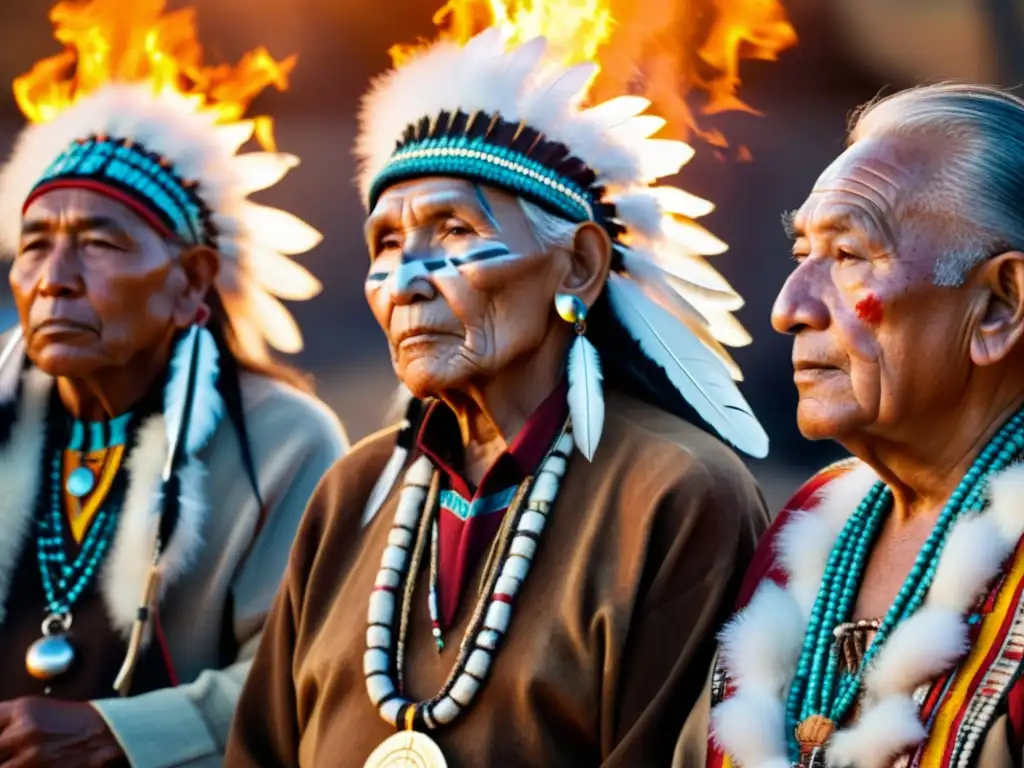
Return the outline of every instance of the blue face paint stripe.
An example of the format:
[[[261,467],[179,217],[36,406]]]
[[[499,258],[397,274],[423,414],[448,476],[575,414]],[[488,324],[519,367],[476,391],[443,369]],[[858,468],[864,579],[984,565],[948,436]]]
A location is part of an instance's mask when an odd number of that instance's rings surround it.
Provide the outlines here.
[[[492,209],[482,189],[479,184],[473,184],[473,188],[478,201],[488,220],[488,223],[500,233],[501,229],[495,217]]]

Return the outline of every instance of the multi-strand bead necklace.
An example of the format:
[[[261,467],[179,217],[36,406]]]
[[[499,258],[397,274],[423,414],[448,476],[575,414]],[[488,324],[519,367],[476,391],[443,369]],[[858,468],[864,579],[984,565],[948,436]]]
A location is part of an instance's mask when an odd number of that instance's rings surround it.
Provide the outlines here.
[[[896,627],[916,612],[925,601],[950,530],[963,514],[983,509],[989,477],[1007,468],[1024,450],[1024,411],[1009,420],[992,439],[974,462],[949,499],[890,608],[880,623],[857,668],[852,670],[843,669],[841,644],[836,642],[836,629],[850,621],[870,552],[892,504],[892,493],[882,482],[876,483],[861,502],[840,533],[832,549],[808,624],[794,679],[789,692],[786,710],[790,757],[797,764],[822,751],[832,733],[848,716],[859,696],[865,672]]]
[[[469,707],[482,688],[502,640],[509,628],[516,596],[528,574],[541,535],[554,502],[574,444],[568,423],[541,464],[536,478],[528,478],[520,486],[506,512],[498,538],[484,569],[481,593],[452,670],[440,692],[429,701],[413,702],[403,697],[403,660],[415,582],[437,516],[439,475],[427,457],[418,458],[406,473],[395,516],[369,603],[367,639],[364,666],[368,695],[385,722],[410,730],[421,725],[431,730],[450,723]],[[395,620],[400,601],[401,613]]]
[[[63,451],[56,449],[51,462],[49,511],[37,520],[36,552],[42,585],[46,602],[46,616],[41,629],[42,637],[30,646],[26,658],[26,665],[30,674],[41,680],[49,680],[66,672],[75,661],[74,650],[66,636],[72,625],[72,608],[92,582],[110,547],[117,529],[118,513],[106,505],[97,512],[76,554],[69,561],[67,540],[69,523],[65,521],[64,507],[65,489],[62,480]],[[123,445],[130,414],[114,422],[109,441],[98,447],[104,450]],[[82,481],[73,472],[69,478],[69,492],[77,498],[93,491],[95,480]],[[70,450],[81,450],[82,425],[75,423]],[[84,467],[79,467],[78,476],[90,471]]]

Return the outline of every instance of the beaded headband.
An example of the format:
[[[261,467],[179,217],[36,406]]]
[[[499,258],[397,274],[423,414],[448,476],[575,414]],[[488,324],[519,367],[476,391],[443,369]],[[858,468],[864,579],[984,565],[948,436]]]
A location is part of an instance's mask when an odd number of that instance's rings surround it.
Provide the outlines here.
[[[499,116],[478,112],[471,115],[458,111],[453,114],[442,112],[433,119],[425,117],[407,128],[387,164],[374,178],[369,191],[369,207],[373,207],[386,188],[401,182],[432,175],[455,177],[481,182],[524,198],[555,215],[575,223],[595,221],[603,225],[614,239],[624,230],[615,220],[615,206],[601,200],[605,190],[596,183],[598,175],[563,144],[546,140],[540,132],[523,123],[508,122]]]
[[[68,187],[82,187],[103,192],[126,204],[164,235],[190,245],[207,245],[216,248],[216,234],[211,222],[211,212],[196,191],[197,184],[185,182],[177,176],[169,162],[139,144],[126,140],[101,136],[93,136],[86,139],[76,140],[54,160],[27,196],[23,206],[23,213],[36,198],[55,188]]]

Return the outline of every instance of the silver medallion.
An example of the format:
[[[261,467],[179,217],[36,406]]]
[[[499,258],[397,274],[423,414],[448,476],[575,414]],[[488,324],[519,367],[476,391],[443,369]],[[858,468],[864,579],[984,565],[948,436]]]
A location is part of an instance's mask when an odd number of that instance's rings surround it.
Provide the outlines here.
[[[58,677],[66,672],[75,661],[75,651],[66,635],[71,626],[71,614],[49,615],[42,624],[42,637],[31,645],[26,654],[26,668],[30,675],[38,680],[47,681]]]

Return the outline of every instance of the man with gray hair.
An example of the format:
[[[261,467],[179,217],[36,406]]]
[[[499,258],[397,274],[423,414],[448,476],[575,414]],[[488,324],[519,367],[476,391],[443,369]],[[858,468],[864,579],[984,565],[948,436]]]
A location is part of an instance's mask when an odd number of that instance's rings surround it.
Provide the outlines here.
[[[800,209],[789,218],[796,264],[775,303],[772,325],[792,337],[799,426],[806,438],[836,440],[854,456],[820,472],[793,496],[760,544],[741,592],[741,611],[724,630],[704,709],[695,710],[678,743],[675,766],[754,767],[1020,766],[1024,736],[1024,467],[1024,252],[1024,101],[995,87],[947,84],[909,90],[866,106],[855,119],[846,151],[823,173]]]

